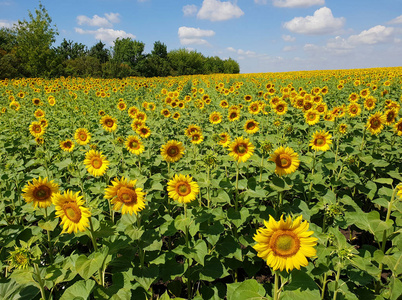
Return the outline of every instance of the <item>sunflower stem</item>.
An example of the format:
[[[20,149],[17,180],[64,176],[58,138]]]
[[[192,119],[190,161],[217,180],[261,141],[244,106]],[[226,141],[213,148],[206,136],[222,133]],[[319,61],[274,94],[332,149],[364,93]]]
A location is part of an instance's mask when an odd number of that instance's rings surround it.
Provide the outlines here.
[[[207,169],[207,208],[211,207],[210,206],[210,168],[208,164]],[[201,202],[200,203],[201,205]]]
[[[273,298],[274,300],[278,300],[279,298],[279,275],[278,271],[275,271],[274,274],[274,285]]]
[[[46,294],[43,280],[42,280],[39,268],[37,264],[35,262],[34,266],[35,272],[34,274],[36,275],[40,290],[41,294],[41,298],[44,300],[46,300]]]
[[[259,182],[263,181],[262,180],[263,166],[264,159],[264,155],[262,154],[261,158],[260,169],[260,173]]]
[[[388,204],[387,213],[385,221],[386,223],[390,218],[391,213],[394,200],[399,188],[398,187],[402,184],[398,184],[395,188],[391,197],[391,199],[389,203]],[[381,288],[381,277],[383,268],[383,264],[382,261],[379,265],[380,275],[379,273],[378,280],[376,286],[376,293],[378,293],[380,288]],[[383,234],[381,247],[381,251],[385,254],[386,243],[387,239],[387,230],[384,230]]]
[[[48,244],[48,251],[51,264],[53,264],[54,260],[53,255],[53,249],[51,241],[50,232],[49,230],[46,230],[47,234]],[[46,221],[49,221],[48,213],[47,211],[47,207],[45,207],[45,217]]]
[[[238,209],[238,202],[239,192],[238,185],[239,169],[239,162],[237,162],[236,165],[236,181],[235,190],[236,188],[235,195],[235,210],[237,213]]]
[[[333,298],[333,300],[336,300],[339,286],[340,273],[341,273],[342,264],[343,263],[339,262],[337,267],[337,271],[335,281],[335,288]]]
[[[307,205],[309,205],[312,197],[312,191],[313,183],[312,179],[309,186],[309,192]],[[313,164],[311,172],[312,177],[314,175],[316,160],[316,152],[318,151],[314,151],[313,160]]]
[[[364,147],[365,138],[366,134],[366,127],[365,125],[363,132],[362,142],[360,147],[360,151],[362,151]]]

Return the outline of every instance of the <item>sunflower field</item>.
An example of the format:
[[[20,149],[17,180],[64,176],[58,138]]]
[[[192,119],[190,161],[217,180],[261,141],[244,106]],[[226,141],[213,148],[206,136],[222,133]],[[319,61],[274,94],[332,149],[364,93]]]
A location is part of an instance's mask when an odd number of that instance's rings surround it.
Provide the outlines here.
[[[0,267],[0,299],[7,299],[295,299],[399,299],[402,290],[402,68],[388,68],[223,75],[199,75],[177,77],[108,79],[63,77],[55,79],[27,78],[0,81]]]

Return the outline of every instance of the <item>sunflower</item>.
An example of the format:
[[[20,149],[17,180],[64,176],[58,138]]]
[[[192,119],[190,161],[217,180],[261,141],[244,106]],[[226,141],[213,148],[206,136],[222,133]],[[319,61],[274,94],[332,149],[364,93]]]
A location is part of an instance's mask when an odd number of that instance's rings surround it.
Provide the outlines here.
[[[42,104],[40,99],[38,98],[34,98],[33,97],[32,102],[35,106],[38,106]]]
[[[252,100],[252,96],[250,95],[245,95],[244,98],[245,101],[250,102]]]
[[[271,267],[274,271],[279,269],[282,272],[285,268],[288,273],[295,268],[299,270],[302,265],[304,267],[308,265],[307,257],[312,257],[316,256],[316,249],[313,247],[317,245],[317,238],[311,236],[314,232],[309,230],[309,223],[306,221],[302,222],[302,216],[297,217],[294,222],[290,216],[288,216],[285,221],[282,214],[280,221],[277,223],[271,215],[268,222],[264,220],[265,229],[263,228],[258,229],[253,238],[258,243],[252,247],[257,251],[257,256],[265,260],[266,260],[267,265]]]
[[[16,101],[12,101],[11,103],[10,101],[9,107],[14,110],[16,111],[20,111],[19,110],[21,106],[20,103]]]
[[[43,118],[39,120],[40,123],[43,128],[47,128],[49,124],[48,125],[48,121],[44,118]]]
[[[339,124],[338,128],[338,132],[342,134],[346,134],[348,128],[347,124],[343,123],[342,123],[340,124]]]
[[[134,119],[139,110],[138,109],[137,107],[133,106],[134,107],[130,107],[128,110],[128,113],[129,117]]]
[[[68,152],[72,152],[74,148],[74,146],[75,146],[73,141],[69,139],[65,140],[60,142],[60,148],[64,151]]]
[[[298,155],[292,148],[288,147],[285,148],[282,146],[277,149],[274,152],[271,156],[269,160],[275,162],[276,166],[275,171],[279,176],[291,174],[291,173],[295,172],[298,167],[300,163],[300,161],[298,157]]]
[[[284,101],[280,101],[275,105],[273,107],[273,111],[278,115],[284,115],[288,111],[288,107],[286,102]]]
[[[40,176],[39,179],[34,179],[25,186],[22,190],[23,194],[22,196],[27,203],[33,202],[34,208],[38,207],[43,208],[49,207],[52,203],[51,199],[53,195],[58,192],[59,188],[58,184],[52,181],[48,181],[47,177],[42,180]]]
[[[190,137],[191,143],[194,144],[198,144],[202,143],[202,142],[204,139],[203,135],[201,134],[203,133],[198,132],[194,132]]]
[[[315,106],[315,110],[321,115],[325,115],[328,109],[327,104],[322,102],[321,103]]]
[[[332,144],[332,139],[331,141],[332,135],[328,133],[330,132],[326,132],[323,130],[321,131],[316,131],[313,135],[313,137],[311,141],[310,142],[309,146],[311,146],[313,150],[318,151],[318,150],[325,151],[329,150],[330,148],[330,146],[328,145]]]
[[[89,209],[84,207],[83,205],[85,202],[79,194],[79,192],[75,193],[74,195],[72,191],[67,191],[62,194],[58,193],[53,196],[52,201],[55,206],[56,210],[56,217],[60,217],[62,220],[61,225],[63,225],[62,233],[66,232],[69,233],[77,233],[78,230],[82,232],[86,230],[89,226],[89,219],[91,216]]]
[[[185,148],[184,147],[181,142],[174,140],[170,140],[164,145],[162,145],[161,150],[161,154],[164,160],[168,162],[177,162],[183,156]]]
[[[384,114],[386,119],[385,121],[385,125],[389,126],[393,124],[394,123],[396,118],[398,114],[398,111],[395,109],[394,108],[386,110]]]
[[[178,121],[180,117],[180,113],[179,112],[175,112],[172,117],[173,119],[177,121],[177,119]]]
[[[359,116],[362,110],[360,104],[359,104],[356,102],[351,102],[347,107],[347,111],[350,117],[354,117]]]
[[[247,120],[244,126],[244,129],[247,133],[252,134],[256,133],[259,129],[259,123],[257,122],[253,119],[249,120]]]
[[[198,125],[192,124],[190,125],[189,125],[185,131],[185,135],[188,137],[192,137],[190,136],[195,132],[202,132],[201,128]]]
[[[256,115],[260,112],[261,108],[258,101],[255,101],[253,102],[249,105],[248,110],[250,114]]]
[[[34,112],[34,116],[38,119],[44,118],[45,116],[45,112],[43,110],[39,109],[38,109]]]
[[[44,141],[43,137],[36,137],[35,140],[36,143],[40,145],[41,145],[45,142]]]
[[[360,96],[363,98],[367,98],[370,94],[370,90],[367,88],[360,91]]]
[[[218,144],[224,147],[226,147],[230,144],[231,140],[230,135],[228,133],[224,132],[219,134],[219,139]]]
[[[33,259],[32,251],[27,247],[17,247],[15,246],[14,250],[10,251],[10,255],[7,260],[9,263],[9,267],[12,268],[22,269],[26,269],[30,266]]]
[[[308,125],[313,125],[319,122],[320,118],[320,115],[316,110],[312,109],[308,111],[304,114],[304,116],[306,121]]]
[[[219,106],[220,104],[220,107],[224,108],[228,108],[229,104],[227,100],[221,100]]]
[[[39,137],[43,135],[45,133],[45,129],[42,126],[40,122],[35,122],[35,121],[30,124],[29,129],[30,133],[35,137]]]
[[[163,109],[161,112],[162,115],[166,118],[170,117],[170,115],[171,115],[169,110],[167,109]]]
[[[234,157],[234,159],[238,162],[245,162],[251,157],[253,153],[255,148],[253,144],[248,140],[250,139],[245,139],[242,137],[238,137],[231,143],[228,150],[230,151],[229,155]]]
[[[127,106],[124,101],[120,101],[117,103],[117,107],[120,111],[124,111],[127,107]]]
[[[136,120],[139,120],[145,123],[147,119],[147,116],[145,112],[143,112],[139,111],[139,113],[138,111],[135,117]]]
[[[151,131],[149,127],[144,124],[143,124],[136,129],[136,133],[142,138],[147,138],[151,135]]]
[[[191,176],[179,174],[179,175],[175,174],[173,178],[168,183],[167,189],[169,197],[181,203],[188,203],[196,199],[199,192],[199,187],[197,182],[193,181]]]
[[[116,131],[117,127],[117,123],[116,119],[108,115],[106,115],[101,118],[100,122],[105,130],[109,132],[113,132]]]
[[[331,113],[333,112],[327,112],[324,116],[324,120],[327,121],[333,122],[335,120],[335,116]]]
[[[91,134],[89,133],[87,129],[83,128],[79,128],[75,131],[74,138],[79,145],[84,145],[88,144],[91,138]]]
[[[131,136],[128,136],[125,142],[126,149],[131,153],[136,155],[140,155],[144,150],[145,148],[141,141],[141,139],[137,137],[133,136],[129,135]]]
[[[209,122],[213,124],[217,124],[221,123],[222,119],[222,116],[220,112],[218,112],[214,111],[214,112],[210,114],[209,118]]]
[[[402,119],[399,120],[399,121],[395,123],[393,129],[394,127],[394,131],[398,136],[402,136]]]
[[[228,116],[229,121],[234,122],[232,121],[239,120],[240,116],[240,112],[235,110],[231,110],[233,111],[229,111]]]
[[[374,109],[376,104],[377,99],[373,97],[369,97],[365,99],[364,104],[364,108],[369,111]]]
[[[352,102],[355,102],[359,100],[359,95],[353,92],[353,93],[350,94],[348,100]]]
[[[144,125],[146,125],[140,120],[138,120],[134,119],[131,124],[131,129],[132,127],[133,131],[137,131],[138,128]]]
[[[102,152],[95,150],[89,150],[86,154],[84,161],[84,165],[85,165],[89,173],[95,177],[103,175],[106,171],[109,165],[109,162],[103,154],[102,156]]]
[[[118,211],[122,209],[121,213],[124,214],[128,213],[131,215],[137,213],[145,208],[145,200],[144,198],[145,194],[141,188],[135,188],[137,180],[129,180],[123,177],[120,180],[116,178],[110,182],[113,184],[108,186],[105,190],[105,198],[110,200],[114,210]]]
[[[372,135],[376,135],[380,133],[384,126],[383,124],[386,122],[386,116],[382,114],[380,113],[382,112],[376,112],[376,113],[370,116],[366,124],[367,129],[371,132]]]

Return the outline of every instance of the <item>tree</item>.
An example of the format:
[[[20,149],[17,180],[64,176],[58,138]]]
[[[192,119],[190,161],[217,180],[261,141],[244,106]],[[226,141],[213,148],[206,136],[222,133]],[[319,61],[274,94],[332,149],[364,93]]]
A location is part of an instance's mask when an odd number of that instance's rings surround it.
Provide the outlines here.
[[[202,54],[195,51],[189,51],[183,48],[171,51],[168,54],[168,58],[170,63],[173,70],[172,75],[175,76],[186,75],[199,74],[203,74],[203,66],[205,61],[205,57]]]
[[[68,41],[64,38],[61,44],[56,49],[56,54],[60,56],[65,60],[75,59],[82,56],[85,56],[88,51],[86,46],[80,43],[76,43],[72,41]]]
[[[113,52],[113,59],[115,63],[120,64],[125,64],[129,65],[132,69],[136,69],[137,64],[146,57],[143,53],[145,47],[145,43],[137,41],[130,38],[117,38],[114,43]]]
[[[89,56],[97,58],[100,62],[102,64],[106,63],[108,60],[109,62],[110,54],[109,50],[105,48],[105,44],[100,41],[98,43],[91,47],[88,53]]]
[[[18,59],[20,59],[27,76],[32,76],[36,77],[48,75],[50,70],[50,60],[54,57],[52,51],[51,46],[55,41],[55,37],[58,33],[56,27],[51,26],[52,21],[47,11],[40,2],[39,7],[40,8],[35,10],[35,15],[29,11],[29,21],[25,20],[21,21],[15,26],[17,47],[16,55]]]
[[[4,28],[0,28],[0,57],[9,53],[14,49],[15,49],[16,43],[16,32],[13,30],[9,28],[3,27]]]
[[[224,73],[229,74],[237,74],[240,72],[240,68],[238,63],[234,60],[232,58],[228,58],[230,59],[225,60],[223,64],[224,66]]]
[[[154,47],[151,53],[151,55],[161,57],[159,58],[167,59],[168,52],[167,51],[167,46],[163,43],[159,42],[161,41],[158,41],[154,42]]]

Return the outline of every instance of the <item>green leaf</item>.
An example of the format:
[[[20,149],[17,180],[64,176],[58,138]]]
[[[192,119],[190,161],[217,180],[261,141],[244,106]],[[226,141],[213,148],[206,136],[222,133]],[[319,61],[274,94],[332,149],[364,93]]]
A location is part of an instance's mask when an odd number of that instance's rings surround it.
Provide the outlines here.
[[[220,254],[220,256],[228,258],[235,258],[240,261],[242,261],[242,253],[240,245],[233,237],[232,235],[228,235],[222,240],[218,243],[216,247],[216,251]]]
[[[212,257],[206,260],[205,259],[205,264],[203,268],[200,271],[200,275],[199,273],[200,280],[213,281],[217,279],[225,277],[229,275],[225,267],[220,261],[217,257]]]
[[[95,284],[96,283],[92,280],[82,280],[75,282],[73,285],[66,289],[62,296],[61,296],[60,300],[84,300],[88,299],[90,295]]]
[[[206,243],[204,240],[198,240],[195,244],[193,248],[194,251],[192,256],[195,261],[204,266],[204,261],[205,257],[208,253],[208,251]]]
[[[303,271],[293,270],[291,274],[291,278],[290,283],[284,286],[284,290],[281,294],[281,300],[297,300],[316,299],[320,299],[320,291],[317,285],[313,279],[307,274]]]
[[[15,300],[30,300],[35,298],[35,297],[40,291],[36,286],[32,285],[23,285],[19,284],[15,281],[13,279],[7,282],[1,282],[0,285],[0,299]]]
[[[228,299],[242,299],[246,300],[247,299],[251,300],[264,299],[266,292],[262,285],[258,283],[255,279],[250,279],[244,281],[240,283],[235,283],[229,284],[227,285],[228,289],[227,296]]]
[[[45,222],[43,219],[38,222],[38,226],[43,229],[48,231],[52,231],[57,227],[59,220],[59,218],[56,218]]]
[[[104,254],[98,251],[93,253],[88,257],[87,258],[84,254],[79,256],[76,262],[75,266],[76,270],[83,279],[87,280],[97,271],[102,267],[105,258]]]
[[[63,169],[67,167],[68,167],[68,165],[72,164],[72,160],[70,158],[66,158],[65,160],[58,162],[54,163],[54,165],[58,167],[59,170]]]
[[[287,185],[285,181],[281,178],[277,176],[273,176],[269,185],[272,189],[279,192],[282,191],[290,190],[292,188],[288,185]]]
[[[159,267],[156,265],[149,265],[148,267],[144,268],[134,268],[133,271],[133,275],[135,280],[146,290],[148,290],[153,282],[158,278],[159,274]]]

